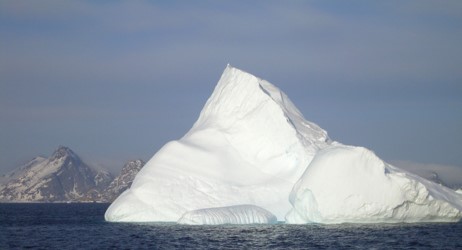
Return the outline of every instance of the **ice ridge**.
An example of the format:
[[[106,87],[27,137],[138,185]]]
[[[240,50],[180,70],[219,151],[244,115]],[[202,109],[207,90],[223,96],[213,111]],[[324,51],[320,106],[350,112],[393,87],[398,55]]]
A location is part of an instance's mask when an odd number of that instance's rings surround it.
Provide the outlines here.
[[[178,221],[179,224],[202,225],[209,225],[232,224],[273,224],[277,222],[276,216],[264,209],[257,206],[251,205],[239,205],[233,206],[216,208],[212,208],[200,209],[186,212]]]

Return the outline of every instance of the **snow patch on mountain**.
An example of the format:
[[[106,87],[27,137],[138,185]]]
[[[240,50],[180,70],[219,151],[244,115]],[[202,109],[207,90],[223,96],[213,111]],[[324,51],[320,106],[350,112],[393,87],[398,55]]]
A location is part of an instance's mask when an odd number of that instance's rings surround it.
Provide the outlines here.
[[[106,201],[112,202],[116,198],[123,192],[128,189],[131,185],[136,175],[146,163],[143,160],[136,160],[130,161],[125,164],[121,170],[120,174],[114,179],[104,191],[104,196]]]

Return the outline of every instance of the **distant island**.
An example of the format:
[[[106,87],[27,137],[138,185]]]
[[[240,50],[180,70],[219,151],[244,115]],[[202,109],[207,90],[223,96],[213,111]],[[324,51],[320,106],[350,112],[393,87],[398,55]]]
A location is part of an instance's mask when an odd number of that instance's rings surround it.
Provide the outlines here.
[[[81,160],[79,156],[69,148],[64,146],[59,146],[49,158],[39,156],[34,158],[24,165],[17,168],[11,172],[0,177],[0,202],[93,202],[104,203],[111,202],[124,191],[130,187],[135,176],[146,163],[142,160],[135,160],[127,162],[123,167],[119,175],[115,177],[107,170],[91,166]]]

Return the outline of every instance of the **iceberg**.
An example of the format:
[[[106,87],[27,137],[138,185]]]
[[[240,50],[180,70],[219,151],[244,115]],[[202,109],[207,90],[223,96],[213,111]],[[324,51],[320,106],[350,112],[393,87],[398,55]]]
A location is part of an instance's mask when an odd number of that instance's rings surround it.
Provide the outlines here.
[[[344,223],[439,221],[458,221],[462,216],[462,195],[454,191],[411,174],[385,163],[369,150],[359,147],[345,146],[328,138],[327,132],[314,123],[307,121],[286,95],[271,83],[228,65],[214,90],[191,129],[180,139],[167,143],[151,158],[136,176],[131,187],[119,196],[105,212],[106,221],[133,222],[172,222],[197,224],[234,223],[272,223],[273,219],[290,223]]]
[[[202,209],[186,212],[178,221],[179,224],[199,225],[210,225],[233,224],[273,224],[277,222],[276,216],[264,209],[257,206],[251,205],[238,205],[234,206],[215,208],[210,208]]]
[[[109,221],[142,222],[154,221],[165,222],[175,222],[186,212],[199,209],[250,204],[266,209],[275,215],[278,220],[283,220],[291,205],[288,198],[293,186],[301,176],[316,152],[332,143],[325,131],[315,124],[305,120],[300,112],[283,92],[270,83],[238,69],[228,65],[224,71],[215,89],[202,110],[198,119],[190,130],[181,139],[167,143],[146,164],[136,176],[131,187],[116,199],[106,211],[105,218]]]
[[[462,196],[451,189],[399,169],[384,162],[368,149],[337,144],[319,151],[295,186],[290,196],[293,207],[286,217],[286,222],[298,224],[307,223],[382,223],[405,222],[457,222],[462,216]]]

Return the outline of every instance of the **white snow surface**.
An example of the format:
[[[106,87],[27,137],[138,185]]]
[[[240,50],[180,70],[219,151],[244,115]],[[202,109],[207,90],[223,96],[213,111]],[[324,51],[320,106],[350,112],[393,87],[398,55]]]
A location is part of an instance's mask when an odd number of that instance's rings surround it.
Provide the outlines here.
[[[426,222],[440,221],[447,222],[458,221],[462,216],[462,196],[451,189],[399,169],[384,162],[368,149],[335,144],[318,152],[293,190],[290,197],[293,208],[286,217],[286,223],[333,223]]]
[[[285,94],[272,84],[228,65],[222,75],[213,93],[206,103],[197,121],[186,135],[179,140],[170,142],[158,151],[137,175],[131,187],[119,196],[106,211],[105,218],[109,221],[142,222],[163,221],[184,223],[191,218],[198,218],[199,223],[234,222],[233,216],[243,217],[243,205],[249,204],[265,210],[288,223],[397,222],[432,221],[456,221],[461,219],[462,195],[454,191],[386,164],[367,149],[342,145],[329,139],[326,132],[317,125],[306,120]]]
[[[284,93],[268,82],[228,65],[221,77],[213,93],[205,105],[198,119],[189,132],[179,140],[170,142],[160,149],[137,175],[130,189],[117,198],[106,212],[105,218],[110,221],[177,221],[185,212],[205,208],[252,204],[268,210],[282,220],[291,207],[288,197],[293,186],[302,174],[316,152],[330,143],[327,133],[315,124],[305,120],[301,114]]]
[[[199,225],[209,225],[232,224],[273,224],[277,222],[277,217],[270,212],[260,207],[252,205],[238,205],[236,206],[223,207],[215,208],[210,208],[202,209],[186,212],[178,221],[179,224]]]

